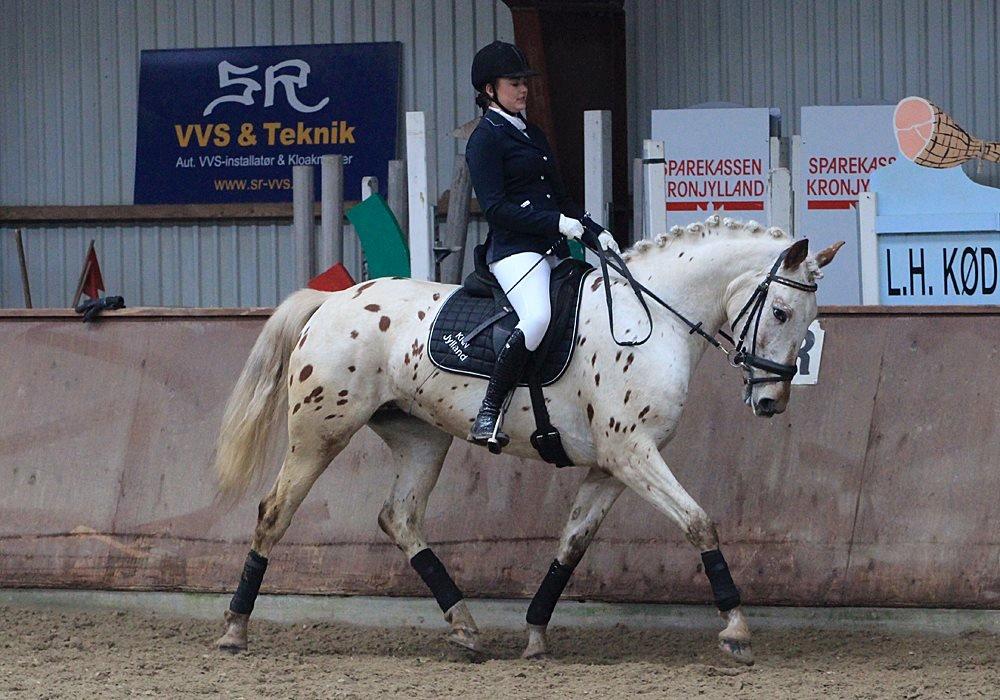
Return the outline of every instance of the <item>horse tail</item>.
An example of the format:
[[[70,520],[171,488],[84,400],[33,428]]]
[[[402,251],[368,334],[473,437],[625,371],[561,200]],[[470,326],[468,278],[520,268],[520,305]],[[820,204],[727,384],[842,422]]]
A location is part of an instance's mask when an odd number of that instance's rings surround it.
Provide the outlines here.
[[[313,314],[329,296],[328,292],[303,289],[294,293],[278,306],[259,335],[225,408],[216,453],[215,464],[221,495],[232,500],[238,498],[263,471],[272,446],[274,429],[280,406],[287,402],[287,387],[285,378],[291,353],[303,328]]]

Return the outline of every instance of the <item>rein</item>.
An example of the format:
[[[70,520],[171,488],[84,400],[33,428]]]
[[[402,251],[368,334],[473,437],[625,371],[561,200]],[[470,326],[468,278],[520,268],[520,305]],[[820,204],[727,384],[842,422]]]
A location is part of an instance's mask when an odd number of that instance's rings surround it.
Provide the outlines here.
[[[635,346],[644,344],[652,335],[652,318],[644,296],[649,297],[671,313],[689,328],[689,334],[698,334],[707,342],[724,353],[733,367],[742,368],[750,376],[746,379],[747,385],[788,381],[797,373],[797,365],[780,363],[759,357],[756,353],[758,330],[766,303],[767,293],[772,282],[802,291],[815,293],[818,287],[813,283],[803,283],[776,274],[788,254],[787,248],[779,255],[765,278],[757,287],[731,325],[734,332],[741,319],[747,316],[737,340],[720,329],[715,335],[709,334],[702,328],[703,322],[694,322],[634,279],[623,259],[614,250],[604,250],[596,237],[605,229],[585,215],[583,222],[586,229],[582,242],[598,256],[605,281],[606,304],[608,308],[610,332],[615,343],[620,346]],[[609,266],[624,277],[643,308],[650,326],[646,337],[638,341],[619,341],[614,333],[613,307],[608,270]],[[731,350],[724,347],[714,335],[719,336],[733,346]],[[775,376],[754,377],[754,370],[762,371]],[[749,349],[745,342],[752,324],[753,329]]]

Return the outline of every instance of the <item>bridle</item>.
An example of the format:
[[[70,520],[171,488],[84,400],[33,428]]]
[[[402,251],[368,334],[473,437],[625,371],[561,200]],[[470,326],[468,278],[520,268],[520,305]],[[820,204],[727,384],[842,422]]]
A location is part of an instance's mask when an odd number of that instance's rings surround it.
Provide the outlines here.
[[[689,334],[698,334],[711,345],[725,353],[731,365],[744,370],[748,374],[744,381],[749,389],[758,384],[790,381],[797,373],[797,365],[780,363],[756,355],[759,326],[764,311],[770,284],[775,283],[805,292],[815,293],[818,288],[816,284],[799,282],[777,274],[790,249],[785,249],[776,259],[767,275],[756,288],[731,324],[734,334],[741,319],[746,318],[737,340],[721,329],[713,335],[702,329],[702,322],[693,322],[634,279],[623,260],[615,251],[602,249],[597,237],[604,229],[586,215],[582,220],[586,229],[582,242],[598,256],[605,281],[606,302],[608,307],[610,332],[614,341],[618,346],[635,346],[644,344],[652,335],[652,318],[644,297],[647,296],[669,311],[689,328]],[[651,329],[644,339],[637,341],[618,341],[614,331],[613,308],[608,271],[609,266],[624,277],[636,296],[646,315]],[[732,345],[732,349],[725,348],[716,336],[717,335]],[[768,376],[755,376],[755,370],[765,372]],[[746,341],[749,334],[751,339],[748,347]]]
[[[745,381],[751,387],[756,384],[790,381],[797,374],[797,365],[780,363],[759,357],[756,352],[759,325],[765,308],[768,291],[772,282],[805,292],[815,293],[819,287],[814,283],[804,283],[778,275],[777,271],[787,256],[789,249],[785,249],[777,258],[766,277],[756,288],[731,325],[734,332],[739,321],[746,315],[746,320],[736,342],[726,333],[718,332],[734,346],[732,351],[725,351],[732,366],[744,369],[749,374]],[[774,376],[754,377],[754,369],[769,373]],[[752,324],[753,330],[748,351],[746,339]]]

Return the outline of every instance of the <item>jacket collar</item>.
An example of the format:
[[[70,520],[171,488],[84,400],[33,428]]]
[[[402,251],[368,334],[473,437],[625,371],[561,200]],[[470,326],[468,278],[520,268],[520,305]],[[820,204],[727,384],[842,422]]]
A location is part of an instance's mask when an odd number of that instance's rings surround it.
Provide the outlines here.
[[[513,115],[507,113],[503,111],[494,104],[489,107],[490,111],[500,116],[510,122],[520,130],[526,130],[527,126],[526,121],[521,114]]]
[[[539,139],[534,139],[530,138],[526,135],[512,123],[493,110],[486,110],[488,111],[481,117],[495,127],[503,130],[513,138],[538,150],[544,150]],[[530,124],[526,123],[527,128],[531,128]]]

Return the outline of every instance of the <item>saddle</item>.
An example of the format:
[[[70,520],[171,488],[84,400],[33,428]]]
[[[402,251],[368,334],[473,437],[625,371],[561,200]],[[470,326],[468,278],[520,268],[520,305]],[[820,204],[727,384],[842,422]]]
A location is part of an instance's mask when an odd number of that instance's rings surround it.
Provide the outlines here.
[[[488,379],[491,375],[497,355],[519,320],[502,289],[486,265],[484,245],[475,250],[476,268],[446,300],[432,323],[427,344],[429,356],[434,365],[443,371]],[[547,332],[538,348],[530,355],[518,386],[529,387],[536,421],[536,431],[530,440],[545,461],[567,467],[571,462],[562,448],[558,432],[550,423],[542,389],[558,380],[569,365],[575,346],[582,288],[585,278],[595,268],[584,261],[566,258],[553,270],[550,279],[550,299],[552,314]]]

